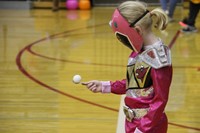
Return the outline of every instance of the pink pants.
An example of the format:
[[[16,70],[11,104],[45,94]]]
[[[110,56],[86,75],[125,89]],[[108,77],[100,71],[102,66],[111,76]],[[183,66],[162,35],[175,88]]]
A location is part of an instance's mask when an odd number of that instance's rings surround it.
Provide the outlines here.
[[[165,113],[164,113],[162,117],[161,117],[159,122],[158,123],[155,127],[151,127],[151,130],[143,133],[167,133],[168,124],[168,120]],[[132,122],[130,122],[126,120],[125,125],[125,127],[126,133],[134,133],[134,132],[137,126],[138,128],[140,124],[140,120],[135,120]]]

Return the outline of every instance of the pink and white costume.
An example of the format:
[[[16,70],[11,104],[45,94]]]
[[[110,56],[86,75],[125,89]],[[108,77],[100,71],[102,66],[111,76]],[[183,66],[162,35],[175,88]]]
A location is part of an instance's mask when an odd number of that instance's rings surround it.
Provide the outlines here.
[[[169,48],[163,45],[160,39],[158,42],[150,46],[146,47],[139,53],[132,52],[129,58],[127,68],[127,78],[120,81],[102,81],[102,92],[105,93],[126,94],[124,111],[127,118],[125,124],[126,133],[166,133],[167,131],[168,120],[164,111],[168,100],[168,95],[172,77],[172,70],[170,52]]]

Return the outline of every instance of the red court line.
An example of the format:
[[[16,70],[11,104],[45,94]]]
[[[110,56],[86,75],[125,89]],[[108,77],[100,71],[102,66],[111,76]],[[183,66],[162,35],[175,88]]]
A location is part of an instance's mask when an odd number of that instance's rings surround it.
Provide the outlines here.
[[[190,129],[198,131],[200,131],[200,128],[191,127],[179,124],[169,122],[167,123],[173,126],[176,126],[182,128]]]
[[[79,101],[85,103],[102,108],[117,112],[120,110],[108,107],[99,104],[93,103],[95,102],[88,101],[84,99],[82,99],[61,91],[50,86],[37,79],[27,72],[23,66],[21,62],[21,58],[24,52],[27,51],[28,51],[35,55],[39,55],[40,54],[34,53],[36,52],[31,51],[31,47],[36,44],[43,41],[48,40],[50,38],[54,38],[56,36],[67,33],[78,30],[83,29],[81,28],[79,29],[73,30],[60,33],[53,35],[52,35],[49,37],[43,38],[28,45],[21,50],[20,51],[17,55],[16,59],[16,63],[18,67],[19,70],[26,76],[33,81],[50,90],[60,94],[68,97]],[[169,122],[170,125],[179,127],[184,128],[200,131],[200,128],[191,127],[178,124],[172,123]],[[173,40],[171,44],[170,45],[171,48],[173,46],[178,36],[177,33],[175,36],[177,35],[177,37],[175,37],[174,38],[174,42]],[[40,55],[40,58],[41,57],[47,58],[48,59],[52,59],[54,60],[55,58],[48,57]],[[66,60],[61,60],[60,58],[60,61],[68,61]],[[101,24],[98,26],[104,25],[106,24]],[[89,26],[90,28],[95,26]],[[77,62],[72,62],[75,63],[79,63]],[[100,65],[98,64],[97,64],[95,65]],[[56,60],[58,60],[57,58]]]
[[[181,32],[182,31],[178,30],[175,35],[172,39],[168,46],[170,49],[172,48],[175,43],[176,39],[177,39]],[[194,69],[192,68],[197,69],[197,71],[200,71],[200,67],[190,66],[173,66],[176,68],[189,68]]]
[[[67,93],[63,92],[48,85],[37,79],[27,72],[23,66],[22,67],[21,58],[22,56],[25,51],[35,44],[39,43],[37,42],[41,42],[47,39],[45,38],[42,39],[37,41],[31,44],[30,44],[21,50],[18,54],[16,58],[16,63],[20,71],[26,76],[33,81],[42,86],[50,90],[58,93],[62,95],[64,95],[70,98],[80,101],[84,103],[91,104],[91,105],[106,109],[113,111],[119,112],[117,111],[119,110],[115,109],[109,107],[94,103],[95,102],[92,102],[82,99],[78,97],[76,97]]]
[[[178,30],[175,35],[172,39],[168,46],[170,49],[172,48],[175,43],[175,42],[178,37],[180,33],[180,30]]]

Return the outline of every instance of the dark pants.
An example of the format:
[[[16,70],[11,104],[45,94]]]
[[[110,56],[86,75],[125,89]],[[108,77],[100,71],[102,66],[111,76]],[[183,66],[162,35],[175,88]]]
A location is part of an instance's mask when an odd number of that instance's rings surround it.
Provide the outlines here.
[[[197,4],[193,3],[190,1],[189,11],[189,15],[187,20],[187,24],[191,26],[195,26],[195,21],[198,15],[200,7],[200,4]]]

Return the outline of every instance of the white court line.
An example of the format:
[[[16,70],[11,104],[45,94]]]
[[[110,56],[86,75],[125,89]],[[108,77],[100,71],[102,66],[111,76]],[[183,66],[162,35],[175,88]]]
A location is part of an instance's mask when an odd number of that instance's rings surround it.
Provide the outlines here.
[[[121,98],[119,111],[118,118],[117,128],[116,133],[125,133],[125,116],[123,110],[124,101],[125,95],[122,95]]]

